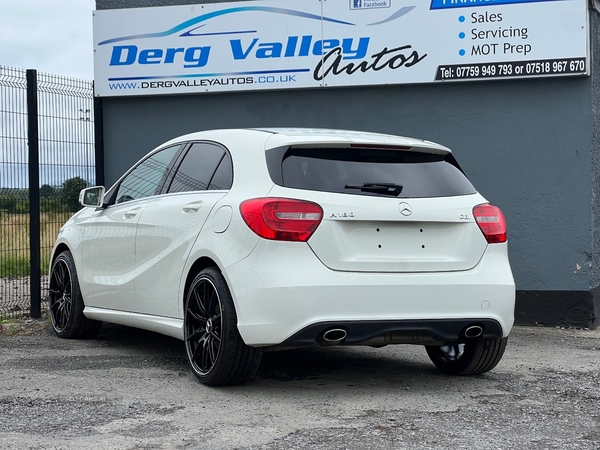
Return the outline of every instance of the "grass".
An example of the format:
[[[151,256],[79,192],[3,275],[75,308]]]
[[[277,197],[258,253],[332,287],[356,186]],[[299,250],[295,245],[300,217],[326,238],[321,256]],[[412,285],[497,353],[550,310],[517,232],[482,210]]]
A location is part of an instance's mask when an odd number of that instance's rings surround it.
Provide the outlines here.
[[[15,318],[10,318],[6,319],[1,319],[0,321],[0,325],[13,324],[19,322],[19,319]]]
[[[30,274],[29,214],[14,214],[0,213],[0,277],[26,276]],[[41,268],[42,274],[47,273],[49,268],[49,262],[53,245],[60,227],[68,220],[72,213],[67,212],[59,213],[41,213],[40,218],[40,246]]]

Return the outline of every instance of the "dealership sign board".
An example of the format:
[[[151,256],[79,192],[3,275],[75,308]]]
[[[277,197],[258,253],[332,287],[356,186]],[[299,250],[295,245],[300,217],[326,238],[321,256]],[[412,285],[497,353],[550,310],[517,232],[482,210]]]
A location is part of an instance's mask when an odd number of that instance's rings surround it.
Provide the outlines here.
[[[97,96],[120,96],[214,92],[440,82],[464,80],[552,76],[585,75],[589,74],[588,0],[273,0],[94,11],[95,90]]]

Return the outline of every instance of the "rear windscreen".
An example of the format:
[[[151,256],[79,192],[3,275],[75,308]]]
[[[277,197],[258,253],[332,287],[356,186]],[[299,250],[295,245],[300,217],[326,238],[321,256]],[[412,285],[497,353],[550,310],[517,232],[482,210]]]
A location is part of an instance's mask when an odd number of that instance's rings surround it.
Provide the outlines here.
[[[416,198],[454,196],[472,194],[476,191],[459,167],[451,154],[443,155],[388,149],[356,148],[287,148],[267,151],[267,160],[271,177],[276,184],[287,187],[307,190],[373,196],[392,196],[400,198]]]

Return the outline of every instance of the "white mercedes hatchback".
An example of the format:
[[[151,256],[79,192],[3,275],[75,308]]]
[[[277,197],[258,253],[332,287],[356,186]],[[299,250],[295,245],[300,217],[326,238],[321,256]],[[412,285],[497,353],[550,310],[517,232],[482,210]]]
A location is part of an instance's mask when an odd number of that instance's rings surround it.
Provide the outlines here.
[[[457,375],[481,374],[495,367],[503,355],[514,318],[515,288],[507,254],[506,222],[500,209],[488,203],[472,186],[448,148],[428,141],[364,132],[312,129],[234,129],[198,132],[173,139],[149,153],[105,192],[103,187],[87,188],[79,196],[84,207],[61,228],[53,252],[50,273],[49,310],[55,334],[64,338],[90,338],[98,332],[103,321],[147,329],[183,340],[190,365],[195,375],[206,385],[238,385],[250,379],[258,368],[263,351],[303,346],[423,344],[433,363],[444,372]]]

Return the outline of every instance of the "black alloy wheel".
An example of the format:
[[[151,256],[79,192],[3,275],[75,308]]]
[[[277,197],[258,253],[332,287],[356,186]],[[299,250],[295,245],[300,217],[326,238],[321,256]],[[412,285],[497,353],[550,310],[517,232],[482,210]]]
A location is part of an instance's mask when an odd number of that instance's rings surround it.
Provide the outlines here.
[[[475,375],[487,372],[493,369],[500,361],[504,353],[507,343],[507,338],[499,339],[473,339],[458,343],[448,343],[441,346],[426,346],[426,350],[431,360],[436,366],[440,370],[445,373],[453,375]]]
[[[57,336],[64,338],[90,338],[95,336],[102,326],[102,322],[86,318],[83,313],[85,305],[81,293],[76,270],[72,255],[69,251],[63,251],[53,260],[49,283],[49,310],[52,326]]]
[[[234,304],[226,282],[220,271],[215,267],[210,267],[203,270],[194,278],[187,292],[184,317],[184,339],[188,361],[195,375],[203,384],[215,386],[242,384],[250,379],[258,368],[262,355],[262,349],[246,346],[237,329],[237,317]]]
[[[73,308],[72,291],[72,278],[65,258],[58,257],[54,264],[49,283],[49,308],[52,324],[56,333],[63,333],[69,323],[72,313]]]
[[[439,352],[438,355],[440,359],[446,362],[450,362],[459,360],[464,353],[465,344],[461,343],[455,343],[453,344],[449,344],[438,347]]]
[[[221,309],[221,302],[216,288],[211,280],[207,277],[202,277],[192,287],[189,296],[185,319],[186,333],[186,348],[190,362],[195,372],[204,376],[210,373],[217,361],[221,348],[223,327]]]

